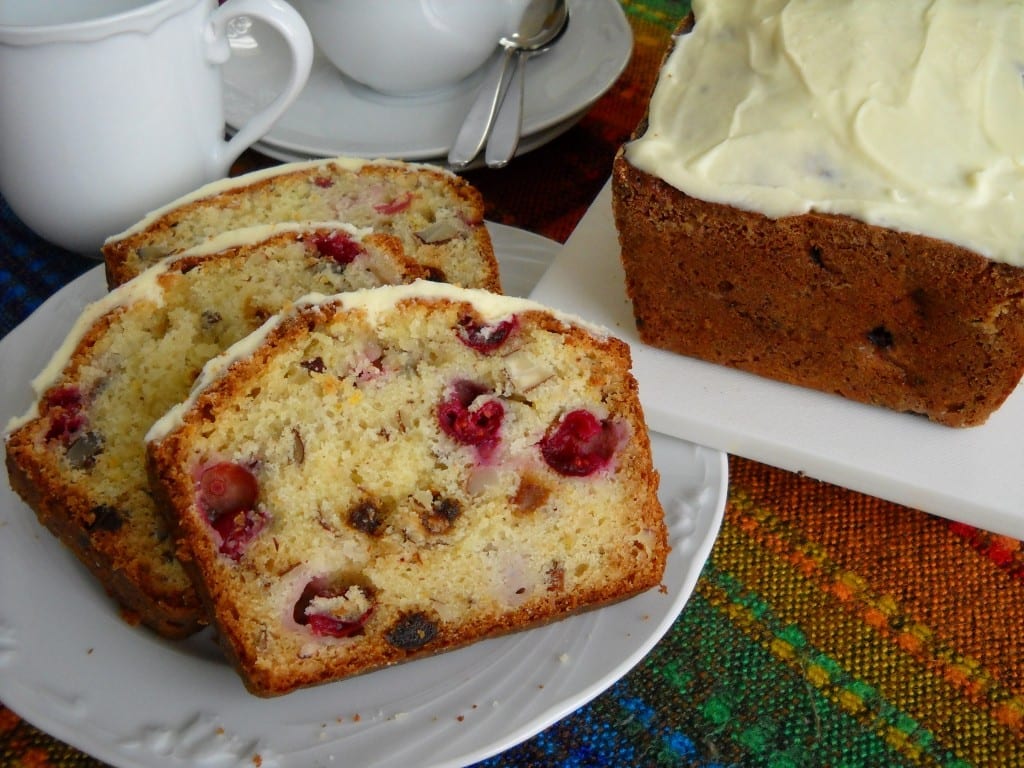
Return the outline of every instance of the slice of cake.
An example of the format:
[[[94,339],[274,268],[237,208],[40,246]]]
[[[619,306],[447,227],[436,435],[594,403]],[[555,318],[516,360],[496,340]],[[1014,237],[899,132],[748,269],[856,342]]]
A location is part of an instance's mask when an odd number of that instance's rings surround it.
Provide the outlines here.
[[[108,239],[103,248],[108,281],[111,286],[125,282],[159,259],[198,244],[209,237],[228,230],[276,222],[341,221],[397,236],[409,256],[427,268],[434,280],[500,292],[499,270],[485,224],[482,198],[474,187],[456,175],[436,167],[387,160],[367,161],[348,157],[287,164],[211,183],[154,212],[125,232]]]
[[[983,424],[1017,386],[1024,368],[1024,136],[1019,129],[1024,107],[1020,60],[1024,44],[1024,6],[1010,0],[924,2],[772,0],[756,3],[693,1],[694,12],[665,60],[643,125],[614,160],[613,203],[627,285],[640,338],[653,346],[868,403],[919,414],[948,426]]]
[[[227,652],[248,688],[258,695],[274,695],[457,647],[624,598],[659,584],[665,565],[667,538],[647,434],[625,343],[525,300],[421,281],[332,297],[312,297],[209,363],[188,401],[172,409],[148,434],[151,484],[175,527],[179,555],[192,572]]]
[[[143,437],[151,424],[173,404],[184,398],[205,361],[247,334],[294,299],[314,290],[335,292],[421,278],[425,270],[407,257],[393,236],[361,233],[348,225],[332,223],[313,226],[279,225],[229,233],[148,270],[87,308],[66,341],[34,384],[40,396],[27,415],[7,428],[6,460],[11,486],[34,509],[40,521],[79,557],[123,608],[126,616],[173,638],[195,631],[202,618],[201,607],[190,580],[175,557],[164,519],[156,512],[147,483]]]

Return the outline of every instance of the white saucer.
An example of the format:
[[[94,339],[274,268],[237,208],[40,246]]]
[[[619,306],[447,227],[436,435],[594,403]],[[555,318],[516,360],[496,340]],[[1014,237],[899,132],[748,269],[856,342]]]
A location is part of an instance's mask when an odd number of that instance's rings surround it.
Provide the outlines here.
[[[522,137],[516,151],[516,156],[522,155],[548,143],[569,129],[579,121],[585,113],[585,109],[564,121],[544,130]],[[265,141],[260,141],[253,145],[254,149],[266,156],[283,162],[301,162],[320,158],[325,155],[319,153],[313,154],[298,152],[278,147]],[[477,158],[459,170],[461,171],[474,170],[485,165],[484,155],[482,151]],[[426,158],[418,162],[427,162],[440,167],[448,167],[446,155],[433,158]],[[339,154],[354,154],[349,152]]]
[[[371,158],[386,157],[420,161],[437,161],[445,157],[490,63],[450,90],[409,98],[387,97],[345,78],[318,52],[309,81],[299,97],[255,148],[277,159],[289,160],[341,155]],[[631,29],[618,0],[569,0],[570,23],[563,37],[548,53],[532,58],[527,65],[523,141],[517,154],[532,150],[570,128],[617,79],[630,58],[633,42]],[[286,76],[284,43],[270,28],[255,20],[246,33],[232,37],[233,57],[224,65],[225,109],[228,126],[237,127],[276,96]]]

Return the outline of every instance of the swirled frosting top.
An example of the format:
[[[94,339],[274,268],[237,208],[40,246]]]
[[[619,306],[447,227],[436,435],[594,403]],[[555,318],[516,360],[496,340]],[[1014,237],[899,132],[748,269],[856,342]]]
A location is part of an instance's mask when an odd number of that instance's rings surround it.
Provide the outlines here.
[[[849,215],[872,224],[948,240],[999,261],[1024,267],[1024,2],[1012,0],[693,0],[695,28],[677,39],[652,95],[647,131],[625,149],[629,162],[692,196],[763,213],[774,218],[814,211]]]

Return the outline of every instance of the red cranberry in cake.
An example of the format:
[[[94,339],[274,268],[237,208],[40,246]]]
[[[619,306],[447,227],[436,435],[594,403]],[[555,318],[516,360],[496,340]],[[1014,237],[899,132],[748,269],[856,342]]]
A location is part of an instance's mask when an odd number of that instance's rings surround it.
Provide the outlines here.
[[[307,626],[314,635],[341,638],[353,636],[360,633],[374,610],[371,590],[355,584],[335,583],[323,576],[309,581],[293,609],[293,618],[300,626]]]
[[[86,424],[85,418],[81,412],[83,407],[83,396],[78,386],[64,386],[54,390],[46,396],[46,405],[53,411],[49,428],[45,435],[45,441],[58,439],[68,445]]]
[[[400,213],[408,209],[412,203],[413,193],[406,191],[405,193],[387,202],[376,204],[373,206],[374,210],[381,214],[390,215]]]
[[[55,389],[46,395],[46,404],[52,407],[81,407],[82,401],[82,394],[78,386],[63,386]]]
[[[45,436],[47,441],[58,439],[65,444],[69,443],[79,432],[85,424],[85,418],[76,410],[64,410],[57,413],[53,416],[50,428]]]
[[[220,552],[233,560],[238,561],[244,554],[249,544],[263,529],[268,521],[267,516],[262,510],[254,509],[248,509],[222,514],[211,520],[211,525],[221,537],[222,541],[219,548]]]
[[[266,526],[267,515],[256,508],[258,485],[255,477],[250,470],[238,464],[227,462],[220,462],[207,467],[199,478],[198,502],[212,528],[217,532],[221,539],[219,551],[233,560],[240,560],[249,542]]]
[[[497,323],[487,325],[476,322],[473,318],[467,315],[462,317],[459,323],[458,338],[467,346],[479,352],[486,354],[493,352],[499,348],[514,334],[518,327],[518,318],[515,316]]]
[[[623,437],[621,428],[608,420],[600,420],[587,410],[580,409],[569,412],[557,425],[553,425],[540,443],[541,452],[548,465],[558,473],[569,476],[588,476],[608,465]]]
[[[311,239],[314,246],[320,255],[332,260],[335,264],[343,266],[351,263],[360,255],[365,252],[365,248],[347,233],[338,230],[328,233],[316,234]]]
[[[258,484],[252,472],[238,464],[230,462],[219,462],[204,469],[200,477],[200,501],[206,512],[213,516],[254,507],[258,493]]]
[[[499,434],[504,414],[504,406],[496,399],[487,399],[477,405],[477,400],[487,393],[487,389],[473,382],[463,380],[455,383],[438,408],[438,416],[441,429],[458,443],[476,447],[483,457],[489,456],[495,449],[500,439]]]

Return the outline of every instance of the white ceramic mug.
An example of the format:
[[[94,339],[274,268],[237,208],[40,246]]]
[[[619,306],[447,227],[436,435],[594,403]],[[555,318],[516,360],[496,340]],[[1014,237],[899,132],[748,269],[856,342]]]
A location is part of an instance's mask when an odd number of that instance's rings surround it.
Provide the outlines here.
[[[16,215],[40,236],[67,249],[98,258],[103,239],[124,229],[149,211],[209,181],[224,176],[241,152],[265,134],[298,94],[308,78],[314,50],[309,30],[297,12],[283,0],[232,0],[218,7],[217,0],[3,0],[0,4],[0,192]],[[257,17],[281,33],[291,54],[289,81],[277,98],[226,141],[220,64],[230,56],[228,29],[238,17]]]
[[[330,62],[348,77],[381,93],[404,96],[440,90],[454,85],[481,67],[497,48],[500,37],[515,31],[527,4],[526,0],[292,0],[309,25],[317,45]]]

